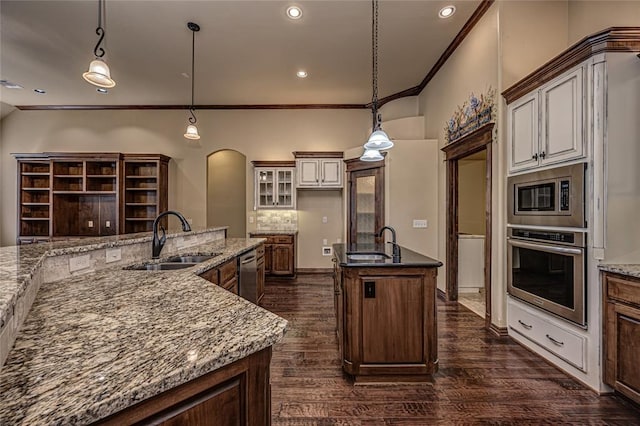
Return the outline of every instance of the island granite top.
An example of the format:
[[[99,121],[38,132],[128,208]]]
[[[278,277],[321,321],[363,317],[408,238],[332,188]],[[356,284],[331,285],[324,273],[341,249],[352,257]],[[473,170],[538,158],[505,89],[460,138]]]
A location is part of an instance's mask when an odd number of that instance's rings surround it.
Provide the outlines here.
[[[433,267],[439,267],[443,265],[440,261],[421,254],[404,247],[400,246],[401,254],[399,262],[394,262],[392,254],[392,244],[383,245],[379,244],[349,244],[341,243],[333,245],[334,254],[338,262],[341,267],[424,267],[428,268]],[[347,255],[350,253],[385,253],[388,257],[384,259],[374,260],[354,260]]]
[[[206,262],[178,271],[136,271],[110,268],[42,285],[31,310],[0,373],[0,424],[85,424],[95,421],[273,345],[282,338],[287,326],[287,321],[201,278],[197,274],[213,267],[261,243],[263,239],[241,239],[221,240],[189,248],[190,252],[222,254]]]
[[[640,278],[640,264],[601,264],[597,267],[603,271],[611,272],[629,276],[632,277]]]

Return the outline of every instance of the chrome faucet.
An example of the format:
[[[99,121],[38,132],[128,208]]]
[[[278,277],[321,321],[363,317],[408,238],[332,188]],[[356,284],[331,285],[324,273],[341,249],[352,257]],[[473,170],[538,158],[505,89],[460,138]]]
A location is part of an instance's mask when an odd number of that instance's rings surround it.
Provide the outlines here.
[[[180,220],[182,224],[182,228],[184,232],[191,231],[191,227],[183,215],[178,212],[174,211],[166,211],[159,214],[155,219],[153,223],[153,230],[152,253],[152,259],[158,259],[161,251],[166,241],[166,233],[164,227],[160,225],[163,235],[159,238],[158,234],[158,230],[159,220],[163,217],[171,214],[177,216]]]
[[[400,262],[401,252],[400,247],[397,243],[396,236],[396,232],[394,228],[389,226],[383,226],[378,233],[377,237],[382,237],[383,234],[385,230],[386,229],[390,230],[392,234],[392,241],[387,243],[389,243],[393,245],[393,261],[394,263],[398,263]]]

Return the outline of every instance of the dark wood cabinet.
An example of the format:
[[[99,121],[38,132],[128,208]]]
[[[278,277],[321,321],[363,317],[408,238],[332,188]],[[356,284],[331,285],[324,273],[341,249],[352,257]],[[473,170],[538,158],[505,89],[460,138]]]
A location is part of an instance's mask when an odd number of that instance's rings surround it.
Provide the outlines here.
[[[105,236],[121,233],[149,231],[157,214],[167,210],[168,172],[169,157],[155,154],[151,155],[111,153],[43,153],[39,154],[14,154],[18,161],[18,243],[33,242],[70,237]]]
[[[345,160],[349,190],[348,207],[347,242],[351,244],[364,243],[372,244],[378,242],[377,232],[384,226],[384,160],[376,162],[365,162],[358,159]]]
[[[640,404],[640,365],[637,360],[640,352],[640,279],[611,273],[603,273],[604,315],[603,334],[604,358],[604,377],[603,381],[617,391],[636,402]]]
[[[264,259],[265,263],[265,275],[281,277],[295,277],[296,273],[296,238],[295,234],[274,234],[250,233],[250,237],[255,238],[266,238]]]
[[[437,269],[422,267],[377,268],[373,267],[340,267],[336,262],[334,287],[335,303],[338,327],[337,334],[344,371],[353,376],[357,381],[390,380],[428,380],[438,367],[435,295]]]
[[[271,398],[269,369],[271,357],[271,346],[240,360],[163,393],[113,415],[97,423],[101,425],[113,425],[156,424],[168,426],[183,425],[214,426],[267,426],[271,424]]]
[[[257,304],[260,305],[264,295],[265,281],[265,247],[263,243],[256,248],[257,266],[256,288],[257,294]]]
[[[235,294],[238,294],[238,281],[237,260],[234,258],[217,267],[200,274],[201,277]]]

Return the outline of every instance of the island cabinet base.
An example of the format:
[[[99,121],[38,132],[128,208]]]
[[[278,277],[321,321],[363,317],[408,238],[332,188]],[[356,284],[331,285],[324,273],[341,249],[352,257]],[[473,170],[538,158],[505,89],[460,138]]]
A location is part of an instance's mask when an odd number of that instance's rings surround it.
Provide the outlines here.
[[[356,382],[391,381],[430,381],[438,366],[436,316],[436,268],[408,267],[377,268],[373,267],[340,267],[336,269],[338,286],[337,295],[342,301],[338,315],[338,333],[341,349],[343,370],[354,378]]]
[[[148,424],[168,426],[186,425],[191,426],[229,426],[233,425],[262,426],[271,424],[271,400],[269,367],[271,358],[271,346],[240,360],[135,405],[98,422],[99,425],[144,425]]]

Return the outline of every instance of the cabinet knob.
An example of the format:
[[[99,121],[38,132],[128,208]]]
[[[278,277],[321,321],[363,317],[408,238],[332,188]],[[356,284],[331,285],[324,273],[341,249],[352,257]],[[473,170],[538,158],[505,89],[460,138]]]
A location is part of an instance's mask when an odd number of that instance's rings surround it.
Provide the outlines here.
[[[537,160],[538,160],[538,155],[536,152],[532,157],[532,159]]]
[[[543,160],[546,156],[546,154],[544,150],[540,155],[540,156]]]

